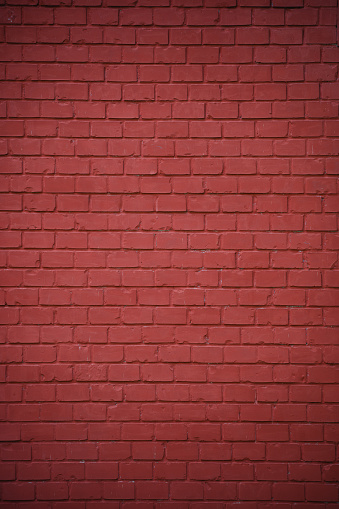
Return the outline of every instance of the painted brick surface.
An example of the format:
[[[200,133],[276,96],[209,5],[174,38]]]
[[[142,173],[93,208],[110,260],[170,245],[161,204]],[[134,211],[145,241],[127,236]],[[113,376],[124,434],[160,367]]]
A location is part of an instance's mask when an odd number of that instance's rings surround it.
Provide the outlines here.
[[[339,143],[338,98],[337,0],[6,0],[1,5],[0,129],[1,173],[1,296],[0,437],[2,441],[0,508],[33,509],[333,509],[337,507],[338,371],[338,211],[337,184]]]

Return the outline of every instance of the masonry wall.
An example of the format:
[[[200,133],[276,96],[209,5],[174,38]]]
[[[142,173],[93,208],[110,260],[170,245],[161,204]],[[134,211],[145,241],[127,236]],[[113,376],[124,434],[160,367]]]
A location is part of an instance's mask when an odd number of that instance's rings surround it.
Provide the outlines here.
[[[338,294],[337,177],[339,164],[337,0],[39,0],[8,0],[1,5],[0,132],[1,136],[1,274],[2,292],[0,365],[1,509],[287,509],[335,509],[338,499],[336,454],[338,382]]]

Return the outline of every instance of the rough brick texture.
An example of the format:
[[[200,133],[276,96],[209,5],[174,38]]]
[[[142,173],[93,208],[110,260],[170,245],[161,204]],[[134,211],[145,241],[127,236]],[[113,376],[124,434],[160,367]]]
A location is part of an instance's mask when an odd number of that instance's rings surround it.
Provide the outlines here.
[[[337,413],[339,294],[337,177],[339,166],[337,0],[3,0],[1,7],[0,127],[1,177],[1,297],[0,436],[2,441],[0,509],[242,509],[333,509],[338,506]]]

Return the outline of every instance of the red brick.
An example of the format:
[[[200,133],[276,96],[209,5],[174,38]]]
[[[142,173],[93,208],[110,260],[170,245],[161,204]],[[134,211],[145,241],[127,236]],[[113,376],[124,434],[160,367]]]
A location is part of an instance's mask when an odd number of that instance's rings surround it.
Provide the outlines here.
[[[173,482],[171,486],[171,495],[173,500],[202,500],[203,496],[203,487],[200,483],[191,481],[193,482],[179,483],[181,482]]]
[[[238,28],[236,32],[236,36],[238,44],[254,45],[259,44],[268,44],[269,38],[269,30],[266,28],[253,27],[251,28]]]
[[[334,81],[336,74],[336,66],[328,64],[309,64],[305,66],[305,79],[308,81]]]
[[[176,28],[170,29],[170,37],[172,44],[182,45],[201,44],[201,29],[188,28],[182,27],[184,28]]]
[[[31,501],[34,500],[35,495],[34,494],[34,487],[33,483],[14,483],[3,483],[3,499],[6,501],[23,501],[27,500]]]
[[[160,64],[183,64],[185,61],[185,56],[184,49],[179,47],[174,46],[170,46],[166,48],[155,48],[155,63]],[[187,81],[187,76],[190,75],[190,69],[186,69],[187,75],[185,71],[182,75],[179,71],[183,69],[173,67],[173,78],[174,76],[174,68],[178,72],[177,76],[173,81]],[[178,79],[178,75],[184,78],[185,79]],[[195,70],[193,66],[193,74]]]
[[[239,68],[239,78],[240,82],[265,82],[271,80],[271,68],[268,66],[262,65],[258,65],[249,66],[241,65]]]
[[[308,500],[317,502],[322,501],[337,502],[338,498],[337,491],[334,485],[328,484],[313,483],[309,483],[306,487],[306,499]]]
[[[271,44],[302,44],[302,39],[303,35],[302,33],[302,29],[298,28],[270,28],[270,40]]]
[[[169,9],[154,9],[153,16],[153,21],[155,25],[166,26],[173,26],[182,25],[184,21],[184,12],[179,9],[171,8]]]
[[[305,42],[308,44],[331,44],[335,42],[336,36],[334,28],[330,27],[319,27],[315,28],[305,28]]]
[[[107,482],[103,483],[103,495],[105,499],[112,500],[119,500],[123,499],[125,500],[129,500],[134,498],[134,491],[135,487],[133,482],[129,481],[119,481],[113,483]]]
[[[234,9],[230,10],[226,9],[221,10],[220,14],[220,18],[221,24],[230,25],[251,25],[251,9]]]
[[[106,76],[108,82],[119,82],[122,77],[124,82],[134,82],[137,80],[136,65],[120,65],[116,66],[112,65],[106,67]]]
[[[289,97],[291,99],[319,99],[319,86],[320,85],[316,84],[294,83],[292,84],[288,84],[287,88]]]
[[[179,0],[139,0],[108,0],[103,7],[77,0],[74,6],[11,6],[3,8],[0,38],[3,42],[0,95],[1,132],[8,141],[3,141],[1,236],[4,249],[0,257],[3,311],[0,332],[5,364],[0,369],[3,396],[1,438],[11,442],[3,447],[3,504],[50,505],[94,509],[103,505],[146,508],[220,509],[223,504],[253,509],[272,500],[283,508],[336,502],[334,462],[337,341],[337,231],[336,175],[338,96],[336,85],[335,0],[275,0],[255,0]]]
[[[320,48],[316,46],[308,46],[304,47],[300,46],[290,47],[287,54],[289,62],[294,63],[319,62],[320,62]],[[311,65],[311,69],[314,68],[313,71],[317,68],[317,64]],[[306,91],[310,85],[306,85],[305,87]],[[307,70],[309,67],[307,65]]]
[[[230,45],[234,44],[234,29],[218,29],[214,28],[209,28],[203,29],[202,34],[203,40],[203,44],[211,44]]]
[[[107,25],[105,24],[113,25],[118,23],[118,10],[106,8],[102,9],[98,8],[90,8],[88,11],[89,22],[94,25]]]
[[[168,44],[168,30],[166,29],[158,28],[154,29],[142,28],[137,30],[137,40],[139,44]]]
[[[86,24],[86,12],[85,8],[72,8],[66,7],[68,8],[60,8],[56,14],[55,21],[56,23],[61,24],[69,25],[76,24]]]
[[[154,62],[153,48],[149,47],[124,47],[122,50],[122,62],[128,64],[132,63],[133,64],[149,64]]]

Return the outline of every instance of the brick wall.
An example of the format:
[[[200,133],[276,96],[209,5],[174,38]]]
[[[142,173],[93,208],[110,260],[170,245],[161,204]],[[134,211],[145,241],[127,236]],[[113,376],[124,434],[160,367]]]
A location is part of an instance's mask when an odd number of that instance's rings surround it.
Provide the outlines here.
[[[336,453],[337,390],[338,289],[337,183],[339,142],[337,65],[336,0],[39,0],[6,0],[1,7],[0,130],[1,136],[1,267],[1,387],[1,509],[269,509],[334,509],[338,500]]]

